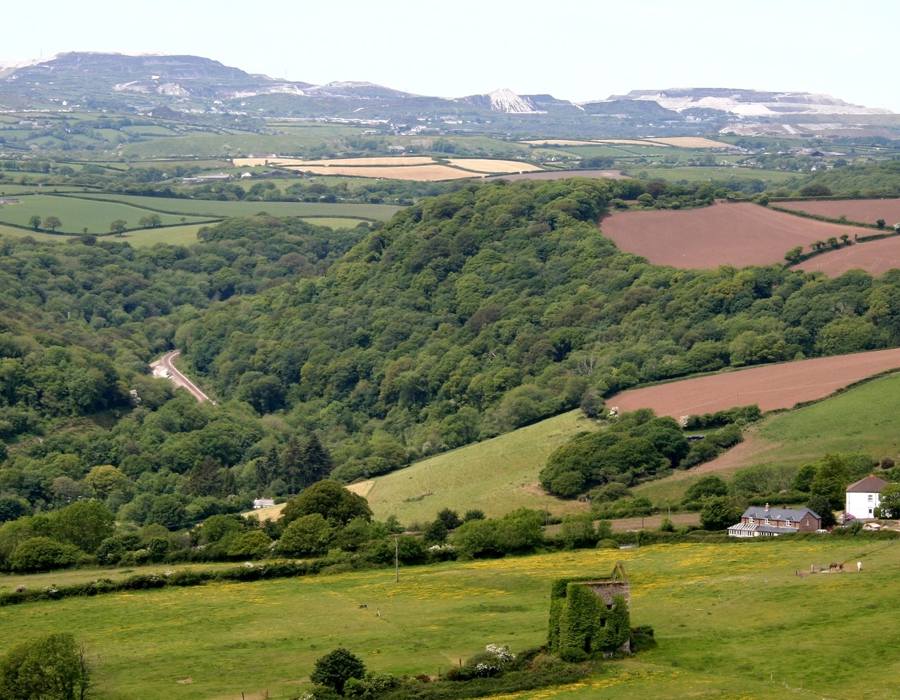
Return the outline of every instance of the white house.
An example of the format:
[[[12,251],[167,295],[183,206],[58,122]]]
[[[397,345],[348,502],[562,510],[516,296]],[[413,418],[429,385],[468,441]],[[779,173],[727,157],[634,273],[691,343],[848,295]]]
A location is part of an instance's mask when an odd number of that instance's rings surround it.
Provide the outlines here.
[[[875,510],[880,504],[880,491],[890,483],[872,474],[846,487],[845,518],[847,513],[857,519],[875,519]]]
[[[253,500],[253,508],[258,509],[270,507],[274,506],[275,504],[273,499],[263,498],[259,498]]]

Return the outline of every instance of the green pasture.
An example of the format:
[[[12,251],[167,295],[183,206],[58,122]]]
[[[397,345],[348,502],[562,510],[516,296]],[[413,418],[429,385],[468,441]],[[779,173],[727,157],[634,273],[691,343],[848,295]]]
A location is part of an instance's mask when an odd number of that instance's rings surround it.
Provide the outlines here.
[[[104,194],[100,195],[84,194],[85,199],[106,199],[154,211],[181,215],[207,217],[252,216],[264,211],[272,216],[285,217],[289,216],[310,217],[356,218],[371,220],[388,220],[403,207],[393,205],[373,204],[285,202],[252,202],[184,199]]]
[[[546,495],[538,486],[538,476],[551,452],[578,432],[593,429],[594,423],[583,417],[580,411],[572,411],[510,433],[433,457],[396,472],[374,479],[370,491],[364,492],[379,520],[395,514],[403,524],[433,520],[437,512],[448,507],[462,512],[474,508],[481,509],[489,516],[499,516],[519,507],[546,509],[555,514],[586,510],[586,504],[562,500]]]
[[[505,696],[518,699],[633,700],[688,697],[701,699],[768,700],[774,696],[876,700],[894,697],[900,662],[894,650],[900,642],[894,593],[900,547],[892,542],[824,537],[816,540],[780,540],[656,546],[627,551],[602,549],[402,569],[398,584],[391,570],[118,594],[0,608],[0,651],[24,638],[50,632],[72,632],[86,647],[107,700],[201,700],[252,697],[287,697],[309,689],[308,676],[317,657],[341,645],[359,655],[370,669],[398,674],[441,673],[492,643],[507,643],[517,652],[545,642],[551,581],[556,578],[604,575],[621,559],[631,579],[632,625],[653,625],[659,647],[624,661],[608,662],[600,673],[575,684]],[[814,564],[863,561],[862,573],[794,575]]]
[[[276,134],[259,134],[243,132],[236,132],[228,134],[214,133],[194,133],[176,136],[164,136],[137,143],[126,144],[121,152],[125,157],[146,158],[200,156],[198,157],[243,156],[270,153],[289,154],[327,143],[360,131],[352,129],[329,129],[323,130],[307,129],[298,133]]]
[[[118,219],[126,221],[130,229],[138,226],[138,221],[149,213],[146,209],[142,209],[123,203],[100,201],[96,199],[42,195],[23,195],[19,204],[4,206],[0,211],[0,223],[28,226],[30,216],[37,215],[44,219],[50,216],[57,216],[63,224],[57,231],[62,233],[81,234],[85,228],[90,233],[108,233],[111,222]],[[176,224],[181,222],[181,215],[161,214],[163,224]],[[196,222],[203,217],[187,215],[188,219]]]
[[[723,167],[682,167],[662,168],[646,167],[639,165],[634,165],[629,168],[628,174],[635,177],[639,175],[648,179],[657,179],[673,182],[684,180],[695,182],[711,180],[742,180],[757,179],[767,183],[777,184],[793,178],[796,174],[788,172],[758,169]]]
[[[57,235],[12,227],[0,224],[0,235],[8,235],[22,238],[26,237],[30,237],[37,241],[46,242],[62,242],[69,239],[69,236],[63,235]]]

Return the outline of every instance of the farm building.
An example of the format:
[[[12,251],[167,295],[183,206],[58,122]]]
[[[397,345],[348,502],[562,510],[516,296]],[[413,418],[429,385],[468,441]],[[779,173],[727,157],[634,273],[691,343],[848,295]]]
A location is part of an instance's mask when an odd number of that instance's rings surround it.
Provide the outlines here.
[[[16,198],[0,198],[0,206],[4,205],[19,204],[20,200]]]
[[[263,498],[259,498],[253,500],[253,508],[258,509],[270,507],[274,506],[275,504],[273,499]]]
[[[809,508],[795,509],[771,509],[767,503],[764,507],[750,507],[743,514],[740,523],[728,528],[728,536],[737,537],[779,536],[785,534],[794,534],[800,532],[814,532],[821,529],[821,517]]]
[[[224,182],[233,179],[232,175],[224,173],[201,175],[193,177],[186,177],[182,178],[182,184],[198,184],[218,182]]]
[[[890,483],[872,474],[846,487],[845,518],[847,514],[859,519],[871,519],[875,517],[874,511],[880,504],[880,491]]]

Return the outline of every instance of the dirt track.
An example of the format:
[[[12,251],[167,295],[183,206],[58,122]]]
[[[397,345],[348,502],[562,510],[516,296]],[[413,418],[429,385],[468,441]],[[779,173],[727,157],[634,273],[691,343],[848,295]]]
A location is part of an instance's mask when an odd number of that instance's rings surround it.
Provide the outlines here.
[[[807,250],[812,242],[834,237],[872,234],[872,230],[817,221],[775,211],[750,203],[716,205],[692,210],[662,210],[615,212],[601,221],[602,232],[614,240],[621,250],[645,256],[651,263],[684,268],[712,269],[728,263],[740,267],[784,262],[784,253],[798,245]]]
[[[607,400],[607,407],[618,407],[620,411],[629,411],[646,407],[653,408],[658,415],[668,415],[677,419],[686,415],[707,413],[739,406],[758,404],[763,411],[792,407],[796,404],[825,397],[838,389],[880,372],[900,367],[900,348],[809,360],[760,367],[702,377],[624,392]]]
[[[900,237],[891,237],[884,239],[862,243],[847,247],[841,248],[812,258],[796,266],[805,271],[820,271],[831,277],[836,277],[851,269],[862,269],[873,275],[880,275],[891,269],[900,268]]]
[[[874,199],[864,200],[801,201],[772,203],[780,207],[836,218],[843,216],[852,221],[874,224],[879,219],[884,219],[887,225],[891,226],[900,221],[900,199]]]

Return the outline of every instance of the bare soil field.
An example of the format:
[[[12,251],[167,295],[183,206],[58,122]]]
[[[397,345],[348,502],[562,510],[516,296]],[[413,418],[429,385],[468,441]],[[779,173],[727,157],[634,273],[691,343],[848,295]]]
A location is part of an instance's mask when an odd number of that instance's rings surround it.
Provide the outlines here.
[[[710,269],[726,264],[738,266],[763,265],[783,262],[785,252],[799,245],[806,251],[812,242],[848,234],[869,235],[871,230],[807,219],[772,210],[750,203],[735,203],[688,210],[659,210],[615,212],[602,220],[601,227],[604,234],[613,239],[621,250],[645,256],[651,263],[684,268]]]
[[[451,166],[481,173],[509,173],[542,172],[541,168],[532,164],[517,161],[495,160],[491,159],[459,158],[453,158],[448,160]]]
[[[773,203],[777,206],[823,216],[838,218],[844,216],[851,221],[873,224],[882,218],[889,227],[900,221],[900,199],[860,199],[858,200],[801,201]]]
[[[880,275],[889,270],[900,268],[900,237],[894,236],[889,238],[861,243],[827,252],[803,262],[795,267],[807,271],[820,271],[831,277],[836,277],[851,269],[862,269],[875,276]]]
[[[623,392],[607,400],[607,406],[618,407],[620,412],[649,407],[654,409],[658,415],[668,415],[677,419],[681,416],[719,411],[734,407],[756,404],[764,411],[791,408],[798,403],[822,398],[845,386],[884,371],[900,367],[900,348],[764,366],[701,377]]]
[[[311,172],[317,175],[336,175],[367,178],[376,178],[419,181],[437,181],[478,177],[485,177],[480,173],[472,172],[437,164],[429,165],[391,166],[374,166],[354,167],[331,165],[333,166],[290,166],[290,170],[296,170],[300,172]]]
[[[575,177],[582,177],[600,179],[626,179],[629,177],[616,170],[562,170],[558,171],[545,171],[507,175],[494,176],[489,178],[489,180],[502,179],[511,181],[520,180],[554,180]]]

